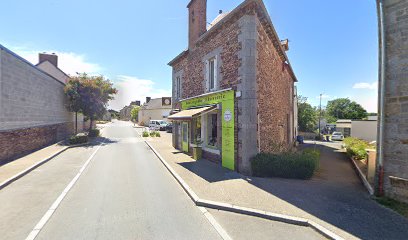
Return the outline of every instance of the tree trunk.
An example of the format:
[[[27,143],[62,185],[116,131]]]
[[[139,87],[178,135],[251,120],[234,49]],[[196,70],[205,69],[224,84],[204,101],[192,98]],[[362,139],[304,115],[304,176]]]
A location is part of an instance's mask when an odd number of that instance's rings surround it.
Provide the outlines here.
[[[78,121],[77,116],[78,118],[78,112],[75,112],[75,136],[78,132],[78,128],[77,130],[78,125]]]
[[[89,131],[91,131],[93,126],[92,127],[93,123],[93,118],[90,118],[90,124]]]

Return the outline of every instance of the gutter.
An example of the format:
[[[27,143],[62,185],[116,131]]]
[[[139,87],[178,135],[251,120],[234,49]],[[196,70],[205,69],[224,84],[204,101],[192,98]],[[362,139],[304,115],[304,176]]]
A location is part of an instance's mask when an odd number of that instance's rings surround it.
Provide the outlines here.
[[[379,116],[380,114],[378,129],[378,133],[377,146],[378,150],[377,155],[376,173],[375,184],[375,193],[379,196],[383,195],[383,181],[384,169],[383,171],[384,155],[383,149],[384,147],[384,139],[385,105],[385,81],[386,59],[385,31],[384,18],[384,0],[377,0],[377,6],[379,25],[379,48],[380,46],[379,55],[379,61],[380,65],[379,72]]]

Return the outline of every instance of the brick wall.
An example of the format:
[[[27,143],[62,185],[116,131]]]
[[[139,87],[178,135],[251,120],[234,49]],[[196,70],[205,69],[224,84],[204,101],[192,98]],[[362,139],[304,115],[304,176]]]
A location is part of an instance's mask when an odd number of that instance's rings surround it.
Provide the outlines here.
[[[279,56],[277,51],[273,44],[272,40],[268,36],[265,30],[264,25],[258,22],[258,34],[257,51],[258,55],[257,62],[257,82],[258,86],[257,91],[259,122],[259,130],[260,148],[261,152],[274,152],[279,151],[281,147],[284,149],[289,147],[291,143],[291,139],[290,132],[293,125],[292,118],[293,111],[291,86],[293,86],[293,80],[288,71],[288,68]]]
[[[385,89],[385,121],[384,125],[385,129],[384,134],[384,189],[386,195],[403,201],[408,202],[408,118],[408,63],[408,1],[404,0],[384,0],[386,40],[386,56]],[[399,178],[393,180],[390,176]]]
[[[41,148],[57,142],[64,139],[68,134],[72,134],[74,128],[73,123],[64,123],[62,124],[58,124],[39,127],[35,127],[15,130],[4,131],[0,131],[0,144],[1,148],[0,155],[0,165],[10,161]]]

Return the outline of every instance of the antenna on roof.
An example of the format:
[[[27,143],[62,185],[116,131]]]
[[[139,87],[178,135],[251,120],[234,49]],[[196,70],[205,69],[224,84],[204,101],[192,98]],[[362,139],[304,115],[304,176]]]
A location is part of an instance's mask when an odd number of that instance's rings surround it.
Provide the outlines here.
[[[219,14],[222,14],[223,12],[223,10],[219,10]]]

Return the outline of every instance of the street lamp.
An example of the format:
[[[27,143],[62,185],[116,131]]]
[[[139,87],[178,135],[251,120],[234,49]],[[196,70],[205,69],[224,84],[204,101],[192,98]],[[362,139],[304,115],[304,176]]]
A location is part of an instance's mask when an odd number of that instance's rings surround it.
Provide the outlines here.
[[[318,135],[319,133],[319,139],[321,136],[321,121],[322,107],[321,109],[322,95],[324,94],[320,94],[320,98],[319,113],[319,131]]]

